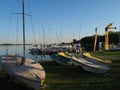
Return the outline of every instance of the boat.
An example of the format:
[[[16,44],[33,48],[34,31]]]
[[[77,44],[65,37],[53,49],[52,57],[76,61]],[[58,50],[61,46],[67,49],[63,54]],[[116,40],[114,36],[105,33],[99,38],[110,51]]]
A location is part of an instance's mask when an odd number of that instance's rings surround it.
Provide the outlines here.
[[[108,63],[108,64],[112,63],[112,62],[108,60],[104,60],[97,57],[92,56],[90,53],[86,52],[84,52],[83,55],[84,57],[92,59],[96,61],[98,61],[104,63]]]
[[[14,55],[3,55],[1,56],[0,57],[0,65],[4,71],[5,72],[10,76],[15,78],[19,80],[29,86],[35,89],[38,89],[43,86],[43,82],[45,81],[45,73],[44,69],[39,63],[32,60],[33,59],[25,58],[25,63],[22,65],[21,63],[23,58],[22,56]]]
[[[77,56],[73,55],[71,58],[73,65],[77,66],[79,71],[83,70],[93,73],[98,74],[102,74],[107,72],[107,70],[108,72],[110,68],[106,65],[97,61],[95,61],[92,59],[81,56]]]
[[[25,21],[24,14],[24,0],[22,0],[22,4],[23,10],[22,14],[23,18],[23,56],[20,56],[16,54],[14,55],[9,55],[7,52],[6,55],[1,55],[0,58],[0,65],[5,72],[10,76],[15,78],[19,80],[23,83],[30,87],[31,87],[36,90],[43,88],[44,88],[44,83],[46,74],[44,69],[41,64],[36,61],[29,58],[26,58],[25,53],[25,23],[24,19]]]
[[[69,65],[72,65],[72,62],[69,56],[65,55],[65,53],[64,52],[60,52],[56,54],[52,54],[50,55],[53,59],[55,61],[59,64],[62,65],[67,65],[65,66]]]
[[[34,45],[30,48],[29,49],[30,53],[34,55],[35,54],[39,54],[37,55],[41,54],[41,48],[38,47],[38,45]]]

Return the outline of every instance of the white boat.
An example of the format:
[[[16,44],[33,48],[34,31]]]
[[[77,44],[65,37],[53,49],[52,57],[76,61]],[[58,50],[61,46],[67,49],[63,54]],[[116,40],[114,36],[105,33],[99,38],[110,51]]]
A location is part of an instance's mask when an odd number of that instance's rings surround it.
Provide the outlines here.
[[[30,48],[29,49],[30,53],[34,55],[35,54],[41,54],[41,48],[38,47],[38,45],[35,45]]]
[[[45,71],[41,65],[37,62],[36,62],[31,59],[27,58],[25,58],[25,62],[22,66],[21,63],[21,62],[23,58],[22,56],[14,55],[2,55],[4,56],[0,56],[0,65],[5,72],[12,77],[19,79],[20,81],[31,87],[35,89],[38,89],[43,86],[43,82],[45,81]]]
[[[109,68],[108,66],[104,64],[93,60],[88,58],[86,58],[82,56],[72,56],[71,58],[74,65],[78,67],[79,67],[80,70],[83,70],[93,73],[101,74],[106,72],[110,69]]]
[[[44,84],[46,73],[45,75],[45,71],[41,65],[37,62],[36,62],[33,60],[25,57],[25,28],[24,21],[25,23],[24,18],[24,0],[22,0],[22,4],[23,10],[22,8],[23,12],[22,11],[23,19],[23,56],[15,55],[8,55],[8,54],[0,56],[0,64],[3,69],[6,73],[12,77],[13,77],[20,80],[21,81],[30,87],[32,87],[34,89],[39,89],[44,87],[43,82]]]

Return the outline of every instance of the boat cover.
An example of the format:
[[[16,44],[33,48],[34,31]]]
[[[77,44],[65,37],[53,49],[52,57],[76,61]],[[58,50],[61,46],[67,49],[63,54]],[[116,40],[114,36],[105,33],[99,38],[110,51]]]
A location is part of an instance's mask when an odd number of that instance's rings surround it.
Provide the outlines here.
[[[61,52],[57,54],[66,58],[71,58],[71,55],[67,54],[63,52]]]
[[[86,52],[82,54],[84,55],[83,56],[87,57],[94,60],[105,63],[113,63],[111,61],[105,60],[99,59],[101,58],[93,57],[90,53]]]
[[[90,59],[81,57],[80,56],[78,57],[73,56],[72,59],[73,60],[77,61],[79,63],[92,67],[101,69],[106,70],[108,70],[110,68],[104,64]]]
[[[44,80],[45,78],[45,72],[43,68],[39,63],[32,60],[33,59],[25,58],[25,63],[26,64],[22,65],[21,64],[22,57],[21,56],[11,55],[6,55],[8,56],[4,55],[6,56],[0,56],[0,64],[4,71],[10,75],[10,76],[14,76],[20,78],[22,78],[20,77],[24,78],[37,81]]]

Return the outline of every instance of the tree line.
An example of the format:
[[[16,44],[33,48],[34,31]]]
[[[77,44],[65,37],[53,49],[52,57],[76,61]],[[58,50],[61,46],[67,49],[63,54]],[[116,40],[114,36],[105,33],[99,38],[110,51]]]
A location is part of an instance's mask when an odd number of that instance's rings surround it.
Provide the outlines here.
[[[73,42],[74,43],[79,43],[80,41],[81,46],[85,48],[86,51],[93,51],[94,45],[95,35],[91,35],[93,36],[89,36],[82,38],[80,39],[82,40],[78,40],[74,39]],[[118,32],[109,31],[109,44],[113,44],[112,43],[116,45],[120,44],[120,30],[119,32],[117,31]],[[96,50],[100,49],[99,48],[99,42],[105,42],[105,35],[98,35],[97,38]]]

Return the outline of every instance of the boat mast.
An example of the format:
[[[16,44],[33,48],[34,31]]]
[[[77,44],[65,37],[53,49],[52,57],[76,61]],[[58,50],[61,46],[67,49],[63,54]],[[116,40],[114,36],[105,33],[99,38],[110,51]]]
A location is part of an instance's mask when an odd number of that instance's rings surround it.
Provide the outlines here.
[[[23,53],[22,64],[26,63],[25,62],[25,23],[24,10],[24,0],[22,0],[22,11],[23,23]]]
[[[97,39],[97,26],[95,29],[95,36],[94,47],[93,51],[95,52],[96,51],[96,47]]]

